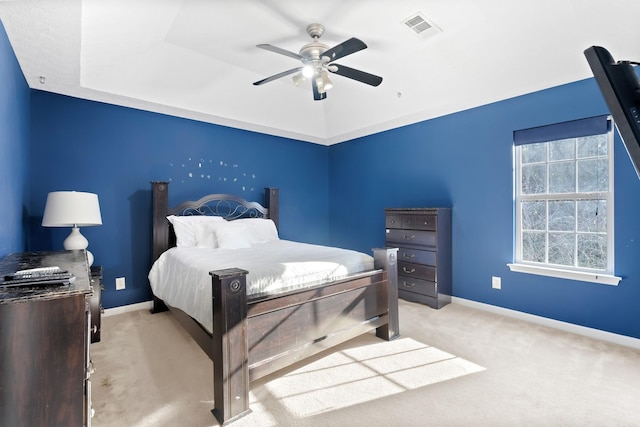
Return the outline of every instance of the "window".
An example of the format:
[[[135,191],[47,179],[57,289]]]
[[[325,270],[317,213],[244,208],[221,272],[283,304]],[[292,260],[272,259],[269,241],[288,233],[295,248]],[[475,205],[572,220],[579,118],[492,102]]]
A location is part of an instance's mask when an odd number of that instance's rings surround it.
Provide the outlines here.
[[[614,257],[613,248],[613,129],[611,118],[606,116],[591,118],[514,132],[515,202],[516,235],[515,240],[515,263],[509,264],[510,270],[616,285],[621,279],[613,276]]]

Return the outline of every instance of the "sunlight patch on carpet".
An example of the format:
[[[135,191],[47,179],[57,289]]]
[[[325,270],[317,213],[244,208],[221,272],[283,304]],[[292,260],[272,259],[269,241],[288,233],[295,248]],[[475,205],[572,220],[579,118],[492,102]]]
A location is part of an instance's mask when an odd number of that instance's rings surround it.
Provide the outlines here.
[[[484,370],[485,368],[461,358],[409,338],[402,338],[390,342],[377,341],[340,350],[330,354],[291,372],[267,382],[251,392],[251,406],[254,412],[261,412],[266,407],[280,411],[284,411],[297,418],[302,418],[355,405],[457,378]]]

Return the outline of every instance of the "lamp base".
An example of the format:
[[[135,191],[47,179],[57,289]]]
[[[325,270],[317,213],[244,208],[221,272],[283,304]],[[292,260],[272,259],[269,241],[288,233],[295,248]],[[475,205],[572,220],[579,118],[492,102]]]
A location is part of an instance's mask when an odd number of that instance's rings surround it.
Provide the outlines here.
[[[88,247],[88,241],[80,232],[79,228],[76,226],[74,226],[71,231],[68,237],[64,240],[63,245],[64,249],[69,250],[86,250],[88,264],[90,267],[93,263],[94,259],[92,253],[85,249]]]
[[[88,266],[91,267],[94,261],[94,257],[90,251],[86,250],[86,251]]]

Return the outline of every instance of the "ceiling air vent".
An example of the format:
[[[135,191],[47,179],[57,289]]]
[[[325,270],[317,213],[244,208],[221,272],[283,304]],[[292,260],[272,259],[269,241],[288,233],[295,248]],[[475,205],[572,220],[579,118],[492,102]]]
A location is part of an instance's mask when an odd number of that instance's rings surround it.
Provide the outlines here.
[[[441,32],[441,29],[431,21],[424,16],[425,15],[419,12],[404,20],[404,25],[410,29],[417,35],[421,38],[425,39],[430,37],[437,33]]]

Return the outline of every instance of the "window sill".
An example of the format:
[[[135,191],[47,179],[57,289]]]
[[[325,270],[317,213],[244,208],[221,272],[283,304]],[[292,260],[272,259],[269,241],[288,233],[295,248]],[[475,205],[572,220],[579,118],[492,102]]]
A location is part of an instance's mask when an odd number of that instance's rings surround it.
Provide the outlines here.
[[[545,267],[522,264],[508,263],[507,265],[511,271],[525,273],[547,276],[551,277],[575,280],[614,286],[617,286],[622,279],[621,277],[605,274],[592,273],[582,272]]]

